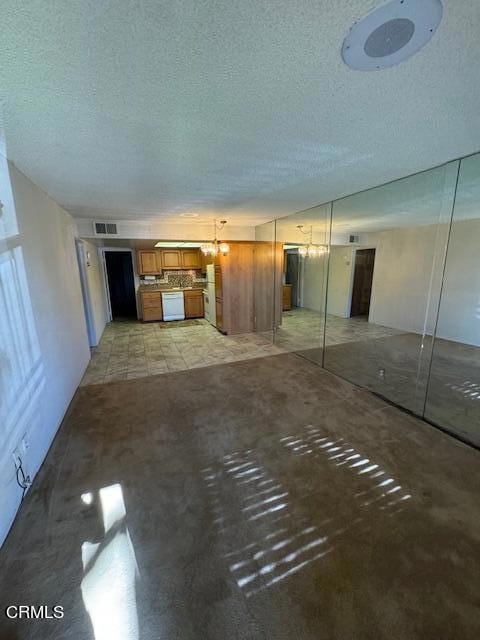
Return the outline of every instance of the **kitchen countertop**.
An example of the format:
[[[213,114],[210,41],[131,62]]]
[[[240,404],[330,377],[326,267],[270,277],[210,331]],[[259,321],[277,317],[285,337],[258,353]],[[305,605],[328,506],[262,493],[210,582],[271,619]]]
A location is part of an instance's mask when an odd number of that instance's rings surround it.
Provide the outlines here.
[[[168,287],[164,287],[153,285],[142,285],[138,288],[140,293],[151,292],[162,292],[189,291],[198,290],[202,291],[207,287],[198,286],[178,288]]]

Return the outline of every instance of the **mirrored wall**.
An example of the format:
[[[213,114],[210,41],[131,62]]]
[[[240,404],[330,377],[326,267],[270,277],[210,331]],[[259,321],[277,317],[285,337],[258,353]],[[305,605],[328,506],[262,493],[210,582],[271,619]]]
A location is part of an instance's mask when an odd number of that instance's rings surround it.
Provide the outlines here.
[[[331,205],[327,204],[276,221],[276,236],[277,250],[280,254],[281,268],[276,271],[276,292],[281,305],[275,329],[275,343],[281,348],[287,351],[293,351],[321,365],[323,360],[323,348],[325,321],[325,307],[331,210]]]
[[[278,260],[275,241],[275,232],[276,222],[273,221],[257,226],[255,230],[253,282],[254,298],[254,330],[264,338],[273,343],[274,339],[275,316],[278,316],[278,303],[276,295],[275,278],[275,272],[278,267]]]
[[[480,447],[480,154],[461,161],[440,302],[425,409],[425,417],[432,422],[453,431],[465,439]]]
[[[269,241],[272,293],[271,315],[266,321],[275,344],[283,351],[291,351],[360,386],[364,387],[475,444],[480,445],[480,265],[478,254],[480,243],[480,156],[473,156],[283,218],[258,228],[257,240]]]
[[[324,365],[328,369],[418,414],[423,412],[444,263],[455,191],[458,166],[456,162],[333,202],[332,231]]]

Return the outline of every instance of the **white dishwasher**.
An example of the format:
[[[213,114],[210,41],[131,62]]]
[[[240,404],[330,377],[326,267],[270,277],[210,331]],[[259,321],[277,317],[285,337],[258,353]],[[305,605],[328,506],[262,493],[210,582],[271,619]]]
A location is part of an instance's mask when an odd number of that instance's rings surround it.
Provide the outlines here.
[[[163,291],[162,293],[163,321],[183,320],[185,318],[184,303],[184,296],[183,291]]]

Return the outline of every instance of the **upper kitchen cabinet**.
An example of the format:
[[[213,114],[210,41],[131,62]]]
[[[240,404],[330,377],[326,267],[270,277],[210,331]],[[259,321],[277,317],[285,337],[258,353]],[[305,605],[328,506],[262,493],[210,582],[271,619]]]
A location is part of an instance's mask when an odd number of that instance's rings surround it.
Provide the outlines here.
[[[161,264],[160,257],[156,250],[139,250],[137,254],[138,270],[139,275],[155,275],[161,273]]]
[[[161,253],[162,266],[165,269],[180,269],[184,268],[182,262],[182,251],[179,249],[162,249],[160,253]]]
[[[202,265],[200,251],[197,249],[182,249],[181,254],[182,268],[189,269],[201,269]]]
[[[195,248],[186,249],[174,248],[164,248],[162,249],[139,250],[137,255],[138,269],[139,275],[156,275],[161,274],[162,270],[201,270],[205,272],[206,268],[202,261],[202,255],[200,250]]]
[[[211,255],[206,255],[200,251],[200,261],[201,265],[200,268],[202,273],[205,274],[207,271],[207,266],[208,264],[212,264],[214,261],[214,257]]]

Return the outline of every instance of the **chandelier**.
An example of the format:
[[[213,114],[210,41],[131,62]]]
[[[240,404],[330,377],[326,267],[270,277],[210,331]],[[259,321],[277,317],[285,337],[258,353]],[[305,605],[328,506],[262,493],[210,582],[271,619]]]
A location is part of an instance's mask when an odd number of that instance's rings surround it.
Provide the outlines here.
[[[313,228],[310,224],[310,228],[307,232],[303,230],[304,225],[297,225],[297,227],[302,234],[309,236],[309,241],[308,245],[302,245],[298,248],[298,252],[300,256],[314,258],[319,257],[327,252],[327,248],[326,245],[317,245],[313,244],[312,240]]]
[[[214,256],[218,254],[224,255],[224,256],[228,254],[230,248],[228,243],[222,242],[218,242],[217,237],[217,228],[220,232],[228,221],[222,219],[219,224],[214,220],[214,241],[209,243],[202,244],[200,248],[204,255],[210,255]]]

